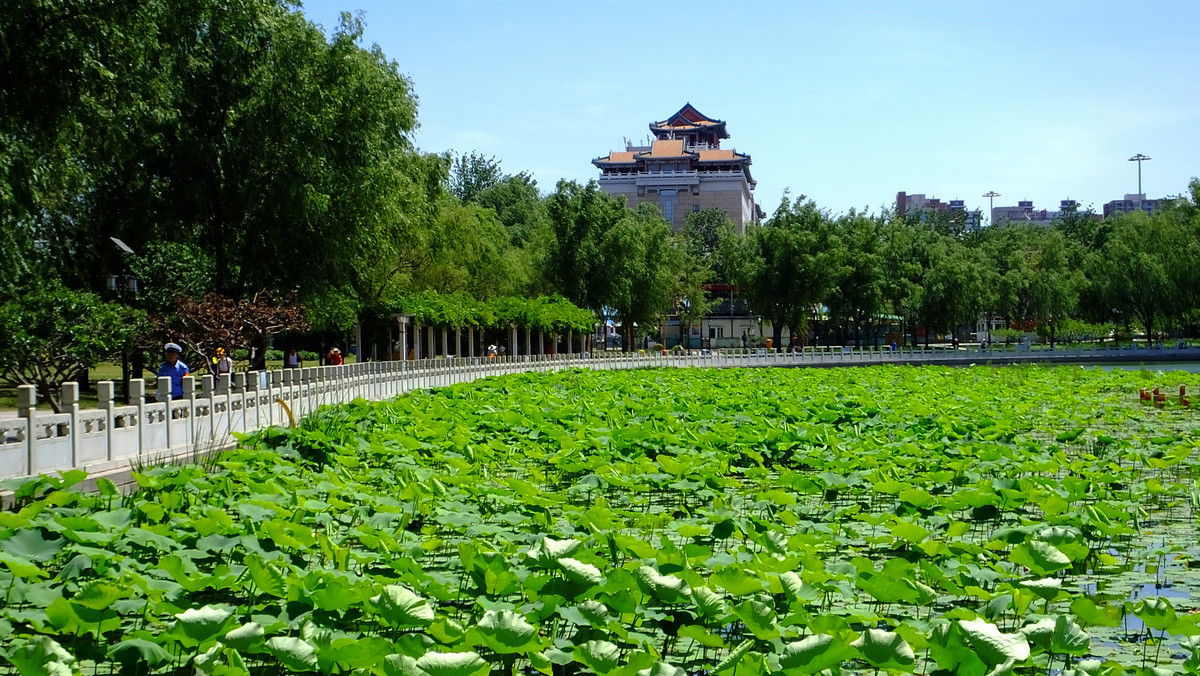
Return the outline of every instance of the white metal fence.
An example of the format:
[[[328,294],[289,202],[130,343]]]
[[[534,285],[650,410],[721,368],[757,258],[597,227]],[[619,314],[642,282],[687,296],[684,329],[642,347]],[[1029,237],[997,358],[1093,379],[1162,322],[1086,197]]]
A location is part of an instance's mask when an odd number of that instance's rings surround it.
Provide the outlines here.
[[[815,366],[860,365],[878,363],[934,363],[959,364],[1010,361],[1078,362],[1083,361],[1200,361],[1200,349],[1189,347],[1125,348],[1075,346],[1050,350],[1032,350],[1027,346],[952,349],[948,346],[897,349],[826,346],[795,352],[761,349],[623,354],[509,356],[496,358],[451,358],[330,366],[184,379],[184,397],[170,401],[147,401],[144,380],[131,381],[132,406],[116,403],[114,382],[98,383],[98,408],[81,409],[76,382],[63,385],[61,414],[37,410],[33,386],[20,387],[18,417],[0,417],[0,479],[82,468],[92,474],[157,462],[184,459],[233,444],[233,434],[289,423],[289,412],[297,420],[324,405],[350,402],[355,399],[383,400],[418,389],[446,386],[495,375],[574,368],[600,370],[663,367]],[[170,392],[169,378],[159,380],[158,392]]]

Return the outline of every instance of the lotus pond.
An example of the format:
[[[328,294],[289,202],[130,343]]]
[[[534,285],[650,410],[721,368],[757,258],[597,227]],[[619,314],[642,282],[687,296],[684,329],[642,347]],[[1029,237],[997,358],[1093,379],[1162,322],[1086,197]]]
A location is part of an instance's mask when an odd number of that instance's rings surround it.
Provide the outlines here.
[[[232,675],[308,672],[427,676],[482,676],[488,672],[641,676],[742,676],[849,672],[1114,674],[1200,672],[1200,534],[1196,529],[1198,413],[1171,402],[1159,409],[1138,401],[1139,387],[1197,385],[1196,374],[1088,370],[1076,367],[949,368],[880,366],[867,368],[578,372],[506,377],[318,412],[295,430],[271,430],[200,466],[150,468],[136,475],[141,491],[124,497],[104,480],[95,494],[69,490],[82,473],[16,485],[18,503],[0,516],[0,672],[28,674],[157,673]]]

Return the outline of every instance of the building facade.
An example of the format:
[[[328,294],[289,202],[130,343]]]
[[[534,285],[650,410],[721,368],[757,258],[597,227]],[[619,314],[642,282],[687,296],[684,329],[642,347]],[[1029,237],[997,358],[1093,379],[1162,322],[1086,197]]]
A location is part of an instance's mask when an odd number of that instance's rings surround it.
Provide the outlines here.
[[[1052,225],[1055,220],[1075,214],[1081,214],[1077,200],[1060,200],[1059,210],[1035,209],[1032,200],[1023,200],[1018,202],[1017,206],[1009,206],[993,207],[991,215],[991,224],[999,224],[1005,222],[1029,223],[1047,226]],[[1093,216],[1084,211],[1083,215]]]
[[[1156,199],[1146,199],[1144,194],[1125,194],[1123,200],[1113,200],[1103,205],[1103,216],[1106,218],[1119,213],[1127,213],[1139,210],[1151,213],[1158,207],[1160,200]]]
[[[600,170],[599,185],[612,195],[624,195],[630,208],[647,201],[656,204],[675,230],[683,228],[690,213],[717,207],[725,211],[739,233],[744,232],[745,224],[760,221],[762,213],[755,201],[753,192],[756,184],[750,171],[751,157],[730,148],[720,148],[721,141],[729,138],[724,121],[708,118],[688,103],[668,119],[648,125],[653,138],[648,145],[637,146],[627,142],[624,151],[615,151],[591,161]]]

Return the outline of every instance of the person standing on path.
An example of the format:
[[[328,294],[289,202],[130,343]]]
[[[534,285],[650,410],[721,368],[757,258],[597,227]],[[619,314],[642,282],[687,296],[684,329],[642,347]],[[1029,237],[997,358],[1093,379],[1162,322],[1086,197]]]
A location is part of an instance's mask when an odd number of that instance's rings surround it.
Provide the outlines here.
[[[284,360],[284,365],[286,369],[299,368],[301,364],[301,360],[295,347],[291,347],[286,354]]]
[[[158,377],[169,377],[171,381],[171,390],[170,395],[172,399],[179,399],[183,397],[182,378],[190,374],[188,365],[180,360],[182,349],[177,343],[169,342],[164,347],[165,360],[160,366],[157,372]]]
[[[335,366],[345,364],[339,348],[333,347],[328,354],[326,360],[327,365]]]
[[[233,369],[233,361],[227,354],[223,347],[218,347],[216,353],[216,373],[218,376],[224,374],[231,374]]]

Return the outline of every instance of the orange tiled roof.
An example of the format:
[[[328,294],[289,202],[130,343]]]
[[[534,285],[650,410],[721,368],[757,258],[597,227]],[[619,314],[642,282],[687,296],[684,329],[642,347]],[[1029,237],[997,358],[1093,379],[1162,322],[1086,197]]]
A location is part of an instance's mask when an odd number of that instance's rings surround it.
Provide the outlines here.
[[[635,156],[638,153],[631,151],[627,152],[623,151],[618,152],[612,152],[606,157],[597,159],[596,162],[613,163],[632,163],[636,161]]]
[[[737,153],[731,149],[708,149],[699,151],[699,160],[703,162],[708,161],[730,161],[744,158],[745,156]]]
[[[673,140],[657,140],[652,143],[651,151],[647,153],[642,153],[637,156],[640,158],[661,158],[684,157],[690,155],[684,151],[684,139],[675,139]]]

